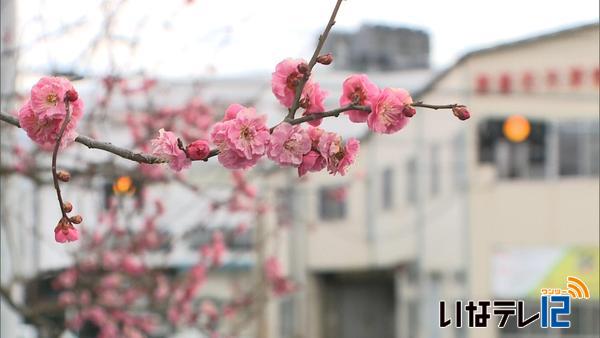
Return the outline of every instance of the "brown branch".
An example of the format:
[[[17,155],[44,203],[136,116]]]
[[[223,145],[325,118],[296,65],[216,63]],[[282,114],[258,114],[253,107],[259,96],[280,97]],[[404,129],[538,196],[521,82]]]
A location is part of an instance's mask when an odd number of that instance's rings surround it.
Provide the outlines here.
[[[74,141],[85,145],[91,149],[100,149],[114,154],[126,159],[141,163],[154,164],[165,163],[169,161],[149,154],[134,152],[130,150],[112,145],[111,143],[98,141],[86,136],[79,135]],[[289,120],[287,117],[280,123],[270,128],[271,134],[276,126],[284,122],[287,122],[293,125],[329,117],[337,117],[342,113],[351,110],[358,110],[367,112],[371,112],[371,107],[351,104],[346,106],[323,112],[312,113],[301,117]],[[452,109],[458,107],[464,107],[464,105],[458,104],[436,105],[428,104],[418,101],[411,104],[411,106],[436,110],[443,109]],[[0,120],[8,123],[20,128],[18,120],[10,115],[4,113],[0,113]],[[210,158],[219,155],[219,149],[212,149],[209,154],[205,159],[192,161],[206,161]]]
[[[141,163],[153,164],[164,163],[168,162],[168,160],[159,157],[144,153],[136,152],[113,145],[112,143],[99,141],[87,136],[80,135],[75,140],[75,142],[82,144],[91,149],[98,149],[103,150],[129,160]],[[18,119],[1,111],[0,116],[0,120],[10,124],[19,128],[21,128]]]
[[[285,120],[290,120],[294,119],[295,114],[298,109],[300,105],[300,100],[303,89],[311,74],[312,70],[316,63],[320,52],[332,28],[335,23],[335,18],[341,5],[342,0],[337,0],[336,4],[333,10],[329,20],[323,32],[319,37],[317,45],[308,65],[308,71],[304,77],[300,80],[296,88],[295,97],[292,106],[291,106]]]
[[[12,297],[11,294],[10,290],[3,286],[0,286],[0,294],[4,299],[10,306],[12,308],[17,312],[25,317],[29,314],[29,311],[28,311],[23,307],[17,304],[16,303]]]
[[[416,107],[426,108],[435,110],[444,109],[451,109],[459,107],[465,107],[464,105],[458,104],[437,105],[426,104],[421,101],[418,101],[413,103],[412,102],[411,106]]]
[[[59,183],[58,175],[56,169],[57,157],[58,153],[65,130],[67,126],[71,119],[71,115],[70,102],[67,95],[64,101],[66,110],[66,115],[64,120],[59,131],[57,139],[53,150],[52,159],[52,165],[51,169],[52,173],[54,187],[56,191],[57,196],[59,205],[63,218],[66,222],[69,219],[65,210],[60,188]]]
[[[323,112],[312,113],[298,118],[293,119],[287,122],[293,125],[301,124],[302,123],[320,119],[328,117],[338,117],[340,113],[351,110],[359,110],[368,112],[372,111],[370,107],[366,106],[355,105],[351,104],[346,106],[334,109],[329,111]],[[271,134],[277,125],[271,128],[270,129]]]

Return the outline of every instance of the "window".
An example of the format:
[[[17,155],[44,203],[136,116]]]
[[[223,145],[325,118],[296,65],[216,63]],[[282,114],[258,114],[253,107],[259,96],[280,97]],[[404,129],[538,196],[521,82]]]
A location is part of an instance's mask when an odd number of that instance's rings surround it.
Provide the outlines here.
[[[319,190],[319,211],[320,219],[325,220],[337,220],[345,218],[346,214],[346,210],[347,190],[345,186],[339,186],[335,187],[324,187]]]
[[[480,164],[487,163],[492,164],[496,167],[498,177],[505,179],[528,178],[534,178],[545,177],[546,170],[547,134],[547,127],[546,122],[530,120],[531,130],[530,134],[525,141],[518,143],[514,143],[505,138],[502,131],[502,126],[505,119],[496,118],[486,120],[481,122],[478,127],[478,160]]]
[[[431,196],[435,196],[439,193],[440,189],[441,172],[440,167],[440,145],[432,145],[430,152],[430,192]]]
[[[407,162],[406,177],[407,178],[406,185],[406,195],[405,197],[407,202],[412,205],[416,204],[418,196],[417,197],[418,192],[417,169],[417,162],[416,158],[412,158]]]
[[[292,219],[293,195],[292,197],[293,192],[291,188],[280,188],[276,190],[276,194],[275,211],[277,225],[285,227],[291,225],[290,223]]]
[[[488,93],[489,89],[489,77],[483,74],[481,74],[477,77],[475,86],[476,88],[476,92],[479,94],[484,94]]]
[[[558,127],[559,147],[559,172],[561,176],[575,176],[598,175],[599,171],[599,150],[599,124],[597,120],[595,121],[588,121],[566,122],[560,123]]]
[[[389,210],[393,208],[394,200],[394,173],[392,168],[387,168],[383,171],[382,180],[382,206],[384,210]]]

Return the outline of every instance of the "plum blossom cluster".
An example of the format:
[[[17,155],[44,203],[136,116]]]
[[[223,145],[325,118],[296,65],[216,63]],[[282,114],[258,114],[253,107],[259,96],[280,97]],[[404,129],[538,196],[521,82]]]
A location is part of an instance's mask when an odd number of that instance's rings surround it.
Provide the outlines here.
[[[350,139],[344,142],[341,136],[318,128],[323,118],[329,116],[337,116],[343,111],[352,123],[366,123],[370,130],[378,133],[389,134],[397,132],[404,128],[416,113],[415,106],[419,106],[406,90],[398,88],[379,88],[364,74],[355,74],[350,76],[343,82],[341,95],[339,99],[340,108],[327,112],[324,105],[327,94],[316,81],[311,78],[311,69],[304,59],[285,59],[278,64],[272,75],[271,87],[275,97],[289,112],[285,119],[274,127],[269,129],[266,124],[266,115],[257,113],[255,108],[234,104],[227,108],[221,121],[214,124],[209,135],[209,140],[217,149],[210,151],[205,139],[194,141],[199,143],[199,155],[183,147],[182,142],[173,135],[161,129],[158,138],[153,141],[154,153],[169,160],[169,165],[176,171],[189,167],[192,160],[204,160],[214,155],[218,155],[218,161],[227,169],[247,169],[253,167],[264,155],[281,166],[298,168],[299,176],[325,169],[332,175],[345,175],[359,152],[360,144],[357,139]],[[451,108],[455,116],[462,120],[468,119],[470,114],[465,106],[452,105],[444,108]],[[317,63],[330,64],[333,59],[330,53],[317,57]],[[303,109],[301,118],[294,119],[295,109]],[[302,126],[302,122],[307,122],[309,127]]]
[[[236,230],[228,233],[213,231],[211,240],[198,248],[198,259],[187,271],[174,275],[147,259],[161,253],[164,248],[172,246],[174,238],[159,229],[158,225],[165,212],[165,207],[160,199],[150,200],[147,189],[141,189],[138,196],[121,196],[136,203],[130,204],[117,203],[116,197],[109,201],[108,210],[99,216],[100,226],[95,226],[91,232],[81,230],[82,240],[76,265],[60,273],[53,281],[53,286],[59,293],[59,305],[67,311],[66,326],[77,333],[93,327],[98,332],[97,336],[105,338],[163,336],[161,329],[168,325],[173,328],[188,327],[199,327],[214,335],[222,329],[222,323],[237,319],[238,313],[246,311],[253,304],[252,289],[247,291],[233,290],[233,296],[229,301],[218,304],[199,296],[210,270],[220,268],[227,258],[227,237],[239,235],[241,231]],[[224,211],[231,215],[256,212],[256,189],[248,183],[242,171],[232,171],[233,187],[232,194],[224,200],[213,202],[208,214]],[[132,214],[118,212],[122,205],[134,206],[140,218],[129,219],[127,227],[123,225],[123,216]],[[247,228],[247,223],[239,227]]]
[[[214,110],[197,96],[181,107],[166,107],[141,113],[127,112],[125,122],[133,138],[134,145],[139,147],[144,151],[168,160],[170,168],[178,172],[190,166],[192,160],[203,160],[208,156],[210,149],[206,138],[214,120]],[[159,166],[140,162],[140,172],[149,178],[158,180],[165,178],[165,171]],[[106,86],[107,96],[113,88],[112,82],[108,81]],[[155,138],[156,130],[160,131],[155,140],[147,142]],[[184,148],[182,147],[185,142],[189,145]]]

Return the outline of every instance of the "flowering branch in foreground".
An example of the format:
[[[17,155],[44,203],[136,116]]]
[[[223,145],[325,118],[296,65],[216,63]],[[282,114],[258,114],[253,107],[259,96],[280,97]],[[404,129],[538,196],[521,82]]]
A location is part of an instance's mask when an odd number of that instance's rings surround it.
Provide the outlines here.
[[[122,147],[117,146],[109,142],[102,141],[83,135],[78,135],[73,141],[79,143],[91,149],[97,149],[105,151],[134,162],[149,164],[158,164],[167,163],[168,159],[163,158],[150,154],[142,152],[138,152]],[[287,123],[294,125],[330,117],[338,117],[342,113],[353,110],[357,110],[371,113],[371,107],[351,104],[346,106],[323,112],[319,112],[293,119]],[[426,104],[420,101],[411,104],[411,106],[431,109],[435,110],[444,109],[448,109],[452,110],[466,106],[458,104],[438,105]],[[0,120],[16,127],[21,128],[21,126],[18,119],[4,112],[0,112]],[[204,161],[219,154],[219,149],[211,149],[206,157],[200,160]],[[270,128],[271,134],[278,125]],[[198,161],[201,159],[192,159],[192,161]]]
[[[74,142],[84,145],[90,149],[99,149],[116,155],[122,158],[130,160],[138,163],[155,164],[166,163],[167,160],[153,155],[141,152],[136,152],[122,147],[116,146],[109,142],[100,141],[84,135],[78,135],[74,140]],[[18,119],[6,113],[2,112],[0,114],[0,120],[16,127],[21,128],[21,126]]]
[[[4,121],[23,128],[31,139],[43,148],[53,146],[52,169],[54,183],[62,216],[55,230],[57,242],[77,240],[77,233],[72,224],[81,223],[81,216],[68,217],[67,213],[73,208],[69,202],[63,203],[58,180],[61,179],[56,170],[57,151],[73,142],[81,143],[91,148],[101,149],[133,161],[146,164],[167,163],[176,172],[191,166],[191,162],[217,156],[221,165],[232,170],[252,168],[264,155],[281,166],[297,168],[299,176],[325,169],[332,175],[345,175],[350,165],[354,163],[360,147],[359,141],[353,138],[343,141],[341,135],[318,128],[323,118],[336,117],[345,112],[353,123],[366,123],[370,130],[377,133],[389,134],[397,132],[404,128],[416,113],[415,107],[434,109],[451,109],[454,115],[461,120],[469,119],[470,114],[466,107],[458,104],[436,105],[414,102],[406,90],[398,88],[380,88],[369,80],[366,74],[353,74],[343,82],[339,109],[325,110],[324,104],[327,94],[311,77],[314,66],[318,63],[329,65],[334,61],[331,54],[320,55],[321,50],[335,22],[342,0],[337,0],[328,22],[308,63],[301,59],[286,59],[277,64],[272,76],[271,84],[273,95],[289,111],[280,123],[270,129],[266,125],[266,115],[257,113],[255,108],[233,103],[226,110],[223,119],[212,126],[208,139],[196,139],[186,146],[173,132],[159,127],[159,136],[151,141],[152,155],[138,153],[83,136],[77,136],[75,132],[76,125],[83,113],[83,104],[69,80],[56,77],[44,77],[32,88],[30,98],[19,110],[18,121],[3,113],[0,118]],[[296,118],[296,113],[302,107],[304,116]],[[67,181],[69,176],[65,173],[62,180]],[[300,126],[305,122],[310,125],[306,128]],[[216,148],[210,150],[211,142]],[[197,117],[187,115],[185,119]]]

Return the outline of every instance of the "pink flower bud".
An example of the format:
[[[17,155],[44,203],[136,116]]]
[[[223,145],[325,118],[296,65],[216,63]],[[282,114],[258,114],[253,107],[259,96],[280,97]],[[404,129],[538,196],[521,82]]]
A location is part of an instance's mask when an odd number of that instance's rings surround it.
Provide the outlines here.
[[[470,118],[470,113],[467,108],[466,106],[457,106],[452,108],[452,111],[455,116],[461,120],[466,120]]]
[[[298,64],[297,69],[300,74],[307,74],[309,71],[308,65],[304,62]]]
[[[78,94],[76,90],[72,89],[71,90],[67,90],[65,94],[65,97],[67,101],[73,102],[78,100]]]
[[[403,115],[409,118],[414,116],[416,113],[416,109],[410,105],[406,104],[408,105],[405,105],[402,111]]]
[[[187,151],[188,157],[192,160],[205,160],[210,153],[210,149],[209,144],[206,140],[201,139],[195,141],[187,146]]]
[[[333,59],[333,57],[331,53],[329,53],[322,55],[318,56],[316,61],[321,64],[326,65],[328,65],[332,63]]]

